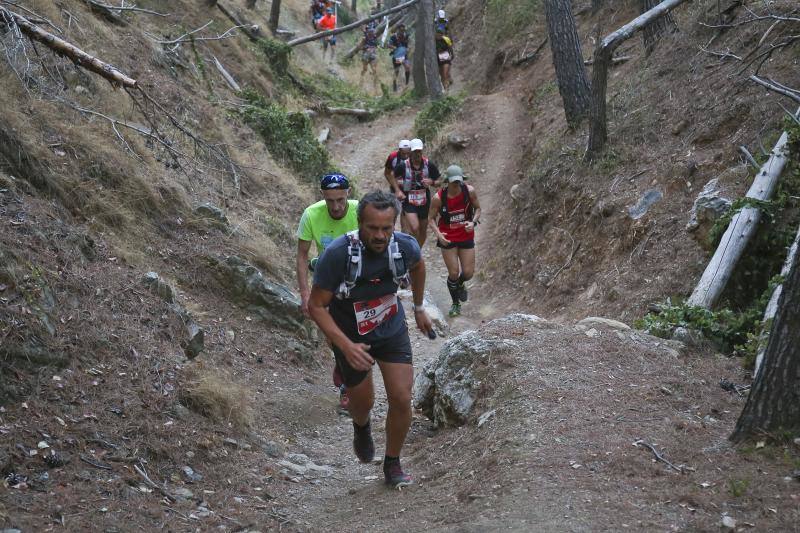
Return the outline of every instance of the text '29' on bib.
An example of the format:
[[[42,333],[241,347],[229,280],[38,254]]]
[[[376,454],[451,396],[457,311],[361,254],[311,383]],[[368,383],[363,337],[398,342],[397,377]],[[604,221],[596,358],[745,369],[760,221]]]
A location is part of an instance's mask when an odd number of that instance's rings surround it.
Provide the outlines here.
[[[354,308],[356,321],[359,335],[366,335],[391,318],[398,313],[398,303],[396,294],[390,294],[374,300],[354,302]]]

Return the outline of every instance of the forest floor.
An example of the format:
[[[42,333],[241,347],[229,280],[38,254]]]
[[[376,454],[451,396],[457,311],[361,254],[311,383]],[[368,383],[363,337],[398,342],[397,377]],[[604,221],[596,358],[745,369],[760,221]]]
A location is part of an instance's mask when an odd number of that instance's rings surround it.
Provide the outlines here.
[[[559,129],[560,108],[530,104],[530,80],[521,75],[481,90],[475,85],[477,65],[456,72],[456,91],[467,91],[461,113],[444,129],[471,140],[461,152],[435,142],[428,152],[441,169],[454,162],[468,170],[485,212],[477,234],[477,272],[461,317],[448,320],[448,334],[433,341],[412,332],[416,372],[434,358],[446,341],[471,329],[503,345],[484,366],[488,373],[473,418],[462,428],[439,428],[416,412],[403,457],[416,483],[400,491],[385,488],[380,464],[361,465],[351,451],[351,420],[337,412],[337,394],[330,382],[331,358],[322,348],[312,361],[295,361],[284,339],[212,289],[196,263],[219,241],[230,247],[229,236],[174,231],[174,238],[152,243],[148,267],[172,273],[181,281],[181,299],[195,309],[207,330],[207,351],[196,362],[186,362],[163,324],[169,309],[141,287],[142,265],[129,266],[98,236],[97,259],[81,269],[81,302],[60,317],[112,332],[120,354],[96,360],[87,355],[65,369],[40,372],[34,392],[26,400],[0,407],[0,467],[7,476],[0,490],[0,526],[27,531],[346,531],[480,531],[505,529],[516,531],[715,531],[719,529],[800,531],[800,444],[766,440],[735,450],[727,441],[745,397],[720,388],[721,379],[743,384],[749,379],[739,360],[665,341],[619,326],[574,324],[573,318],[613,311],[625,303],[589,303],[569,294],[548,294],[562,305],[527,300],[530,264],[536,259],[504,224],[510,217],[534,227],[508,195],[509,182],[518,181],[530,160],[529,150]],[[359,178],[360,192],[383,187],[382,164],[399,139],[411,137],[418,104],[368,122],[334,120],[328,148],[339,167]],[[62,271],[45,237],[64,240],[66,217],[48,201],[1,189],[0,216],[5,227],[15,227],[0,242],[10,246],[15,239],[36,250],[47,269]],[[211,386],[239,391],[243,397],[230,408],[253,411],[248,427],[213,422],[181,405],[178,395],[189,379],[204,374],[216,376]],[[441,257],[432,239],[424,246],[430,301],[444,312],[449,306]],[[379,460],[387,401],[380,385],[373,419]],[[71,460],[50,469],[42,460],[52,450]],[[596,242],[597,252],[611,256],[613,238]],[[318,47],[301,52],[320,69]],[[299,20],[306,2],[298,0],[290,4]],[[497,265],[498,252],[520,264]],[[544,67],[537,80],[550,79],[552,73]],[[348,68],[345,76],[352,81],[358,68]],[[522,269],[524,276],[501,274]]]

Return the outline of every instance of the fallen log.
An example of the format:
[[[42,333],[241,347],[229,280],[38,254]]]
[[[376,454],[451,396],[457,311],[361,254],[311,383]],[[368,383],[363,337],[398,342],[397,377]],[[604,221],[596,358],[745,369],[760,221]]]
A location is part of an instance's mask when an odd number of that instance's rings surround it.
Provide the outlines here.
[[[611,58],[611,64],[614,65],[633,59],[633,56],[618,56]],[[594,58],[584,60],[584,65],[594,65]]]
[[[765,310],[762,322],[763,328],[759,337],[757,354],[755,364],[753,375],[754,379],[760,370],[767,347],[770,333],[770,326],[778,311],[778,304],[783,288],[783,282],[775,287]],[[792,266],[800,244],[800,226],[788,253],[780,274],[784,279],[788,276]]]
[[[320,111],[331,115],[340,115],[353,116],[361,118],[365,118],[371,116],[372,114],[371,110],[360,108],[353,108],[335,107],[323,106]]]
[[[608,71],[612,63],[613,52],[626,40],[636,33],[688,0],[665,0],[607,36],[600,41],[594,53],[594,66],[592,74],[592,94],[590,134],[585,159],[590,161],[603,150],[607,139],[607,125],[606,98]]]
[[[355,29],[372,21],[377,20],[385,16],[399,12],[412,6],[418,3],[420,0],[409,0],[393,8],[385,10],[347,25],[331,30],[325,31],[288,41],[287,44],[291,47],[318,40],[322,38],[335,35]]]
[[[215,56],[212,56],[216,67],[230,88],[236,92],[241,92],[241,88],[235,80],[227,71],[224,67]]]
[[[719,245],[688,301],[689,305],[710,309],[718,300],[731,276],[736,264],[743,254],[747,245],[757,228],[761,215],[761,210],[757,207],[747,206],[733,216],[727,229],[723,235]],[[756,176],[745,197],[758,201],[770,201],[780,175],[787,162],[787,153],[788,134],[785,130],[774,147],[768,160]]]
[[[26,36],[45,45],[58,55],[67,57],[77,65],[106,78],[114,87],[136,88],[137,81],[124,74],[111,65],[102,61],[71,44],[33,24],[26,18],[5,8],[0,7],[0,12],[10,18]]]

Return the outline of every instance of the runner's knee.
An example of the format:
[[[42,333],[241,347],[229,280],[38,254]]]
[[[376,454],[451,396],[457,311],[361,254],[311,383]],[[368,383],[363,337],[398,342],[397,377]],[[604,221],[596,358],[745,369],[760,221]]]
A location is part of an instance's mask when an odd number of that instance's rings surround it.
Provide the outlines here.
[[[390,408],[397,409],[410,409],[411,405],[412,394],[410,388],[409,389],[397,390],[390,392],[387,391],[387,400]]]

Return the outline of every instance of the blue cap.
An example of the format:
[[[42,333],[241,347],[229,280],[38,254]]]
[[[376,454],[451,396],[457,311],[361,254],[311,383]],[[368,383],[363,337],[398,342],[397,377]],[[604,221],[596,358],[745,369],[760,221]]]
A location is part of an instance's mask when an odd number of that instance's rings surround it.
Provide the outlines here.
[[[331,173],[323,176],[320,181],[320,190],[332,190],[341,189],[345,190],[350,188],[350,186],[348,178],[342,174],[338,173]]]

